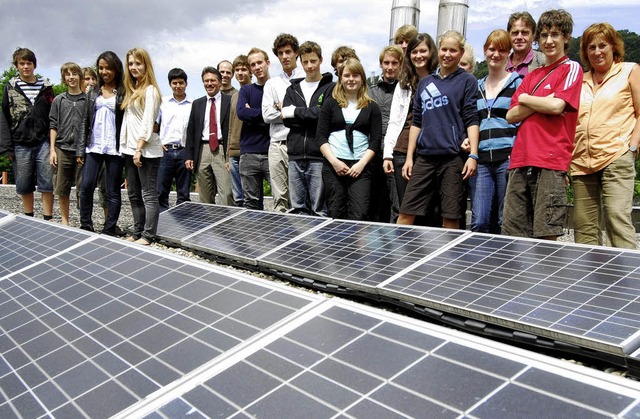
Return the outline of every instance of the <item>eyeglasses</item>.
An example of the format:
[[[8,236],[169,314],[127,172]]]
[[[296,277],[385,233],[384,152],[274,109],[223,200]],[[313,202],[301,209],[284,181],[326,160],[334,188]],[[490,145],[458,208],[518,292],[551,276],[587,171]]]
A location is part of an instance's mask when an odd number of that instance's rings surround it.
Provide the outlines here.
[[[549,38],[550,36],[553,40],[557,40],[560,39],[563,35],[563,34],[559,32],[555,32],[547,33],[545,32],[540,34],[540,40],[545,40]]]

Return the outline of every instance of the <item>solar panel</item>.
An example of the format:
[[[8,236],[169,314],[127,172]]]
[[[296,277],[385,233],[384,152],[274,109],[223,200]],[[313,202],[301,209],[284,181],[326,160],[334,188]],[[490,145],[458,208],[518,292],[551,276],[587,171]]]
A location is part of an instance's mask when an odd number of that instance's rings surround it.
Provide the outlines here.
[[[244,211],[242,208],[191,202],[185,202],[178,206],[173,207],[168,210],[161,213],[159,219],[157,233],[157,237],[170,242],[179,243],[182,239],[232,215]]]
[[[335,220],[330,223],[279,249],[275,252],[259,260],[260,265],[333,284],[370,291],[384,281],[465,234],[463,231],[372,223]]]
[[[90,237],[88,233],[62,226],[55,223],[39,220],[29,217],[19,216],[0,224],[0,279],[6,275],[19,270],[64,250]]]
[[[381,287],[380,294],[409,301],[416,304],[555,339],[606,352],[624,356],[640,346],[640,253],[615,249],[521,239],[511,237],[474,234]]]
[[[319,298],[247,278],[239,274],[230,274],[184,259],[168,257],[149,249],[108,238],[96,237],[92,241],[9,277],[0,283],[0,417],[37,417],[50,415],[57,417],[109,417],[176,382],[188,379],[190,375],[222,354],[236,349],[313,304]]]
[[[297,215],[290,215],[271,212],[248,210],[189,237],[182,242],[184,246],[200,250],[207,253],[255,265],[256,258],[326,222],[330,220],[325,218]]]
[[[257,348],[211,376],[156,407],[149,404],[131,412],[150,418],[195,416],[200,417],[383,417],[474,417],[479,418],[514,417],[609,417],[623,414],[636,406],[640,398],[639,387],[637,383],[461,333],[335,299],[323,305],[327,310],[309,316],[297,327],[264,344],[256,341]]]
[[[4,211],[0,210],[0,219],[6,217],[10,215],[10,214]]]

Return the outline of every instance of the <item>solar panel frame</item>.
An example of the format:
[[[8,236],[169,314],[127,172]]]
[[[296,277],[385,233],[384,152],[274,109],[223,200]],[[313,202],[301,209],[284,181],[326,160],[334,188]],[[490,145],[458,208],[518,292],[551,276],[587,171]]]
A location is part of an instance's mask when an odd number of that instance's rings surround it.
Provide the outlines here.
[[[254,210],[246,210],[189,236],[182,240],[183,246],[233,261],[238,261],[247,265],[256,266],[258,258],[265,254],[269,254],[281,246],[307,234],[332,221],[330,219],[305,215],[280,213]]]
[[[332,222],[317,229],[288,244],[281,246],[277,251],[258,258],[258,265],[267,269],[273,269],[302,277],[361,291],[377,294],[377,286],[421,261],[430,254],[441,252],[441,247],[446,247],[470,233],[457,230],[396,225],[345,220],[333,220]],[[369,240],[375,234],[376,240]]]
[[[616,323],[612,316],[616,311],[584,304],[604,293],[602,301],[628,301],[620,304],[627,307],[640,307],[640,294],[637,290],[632,298],[621,290],[631,291],[630,284],[636,283],[635,289],[640,291],[640,271],[627,261],[617,267],[629,271],[624,275],[611,274],[616,271],[606,267],[614,258],[630,257],[640,262],[640,253],[624,250],[492,235],[474,233],[466,238],[384,284],[379,288],[380,296],[396,299],[517,330],[620,356],[630,353],[640,345],[640,317],[635,309],[625,313],[623,318]],[[616,327],[615,332],[629,332],[626,336],[604,339],[602,333],[580,333],[581,317],[594,327]],[[604,276],[615,282],[617,289],[613,290],[600,281]],[[565,319],[573,323],[560,324]]]

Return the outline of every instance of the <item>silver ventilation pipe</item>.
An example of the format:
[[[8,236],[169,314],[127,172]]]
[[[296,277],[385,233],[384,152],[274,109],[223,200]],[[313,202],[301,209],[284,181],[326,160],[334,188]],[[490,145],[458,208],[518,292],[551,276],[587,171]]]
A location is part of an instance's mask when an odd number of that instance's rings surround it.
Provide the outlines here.
[[[420,0],[393,0],[391,12],[390,32],[389,39],[389,44],[392,45],[395,32],[399,28],[404,25],[410,24],[418,28],[420,12]]]
[[[455,30],[461,33],[466,39],[466,33],[468,10],[468,0],[440,0],[439,7],[437,33],[438,37],[448,30]]]

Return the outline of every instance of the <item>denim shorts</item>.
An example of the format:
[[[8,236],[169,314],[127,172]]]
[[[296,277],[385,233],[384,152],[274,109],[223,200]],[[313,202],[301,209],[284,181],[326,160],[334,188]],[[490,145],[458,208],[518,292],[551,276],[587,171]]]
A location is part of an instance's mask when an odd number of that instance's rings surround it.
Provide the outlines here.
[[[26,195],[34,192],[37,184],[38,192],[53,192],[53,170],[49,162],[50,150],[50,145],[47,140],[39,145],[33,146],[25,146],[15,145],[14,170],[17,195]]]

